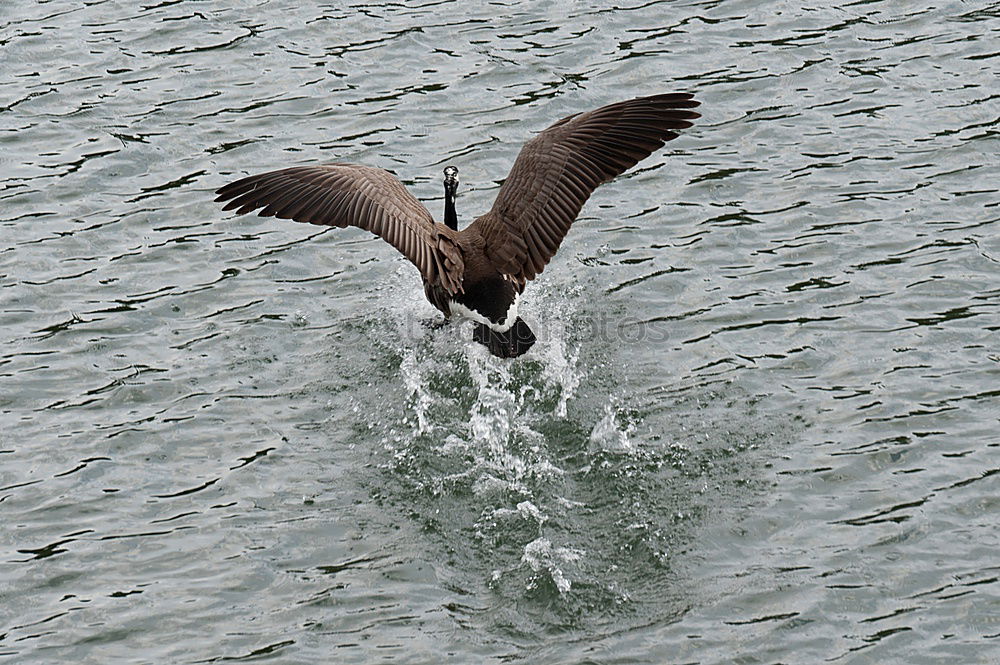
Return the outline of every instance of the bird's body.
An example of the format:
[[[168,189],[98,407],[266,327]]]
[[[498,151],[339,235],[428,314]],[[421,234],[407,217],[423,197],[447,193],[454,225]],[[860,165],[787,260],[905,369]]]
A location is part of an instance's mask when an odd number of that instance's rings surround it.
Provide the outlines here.
[[[259,214],[330,226],[355,226],[371,231],[394,246],[421,270],[426,298],[447,317],[462,316],[476,322],[474,338],[499,357],[515,357],[527,351],[536,339],[517,312],[518,299],[526,284],[544,269],[593,189],[636,164],[677,135],[674,130],[689,127],[698,114],[688,110],[699,105],[688,93],[678,93],[633,99],[562,119],[524,145],[491,210],[460,231],[454,205],[458,181],[455,167],[445,168],[445,224],[435,222],[429,211],[391,174],[379,168],[352,164],[328,164],[294,167],[243,178],[219,189],[217,201],[229,201],[225,209],[236,209],[239,214],[261,209]]]

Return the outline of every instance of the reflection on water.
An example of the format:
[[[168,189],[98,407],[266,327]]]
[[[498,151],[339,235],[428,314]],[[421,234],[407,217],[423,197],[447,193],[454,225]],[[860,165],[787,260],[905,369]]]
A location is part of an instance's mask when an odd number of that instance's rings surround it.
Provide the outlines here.
[[[0,472],[1,658],[13,662],[270,660],[280,662],[787,662],[992,661],[995,650],[998,314],[996,48],[1000,12],[995,5],[868,2],[801,8],[742,0],[710,3],[556,4],[415,2],[318,8],[279,3],[32,4],[0,16]],[[362,233],[224,215],[211,202],[213,188],[248,172],[318,161],[357,161],[390,168],[438,213],[441,163],[461,167],[460,224],[487,208],[523,140],[558,117],[616,99],[670,90],[696,91],[705,114],[698,126],[594,197],[546,273],[527,290],[522,312],[541,340],[523,360],[506,364],[484,355],[463,326],[425,326],[434,317],[408,264]]]

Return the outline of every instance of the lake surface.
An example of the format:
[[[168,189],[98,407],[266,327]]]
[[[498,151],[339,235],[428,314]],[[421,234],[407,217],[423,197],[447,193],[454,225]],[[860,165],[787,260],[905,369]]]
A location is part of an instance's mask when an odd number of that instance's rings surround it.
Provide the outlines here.
[[[12,2],[0,10],[0,662],[17,663],[742,663],[1000,663],[1000,49],[1000,3],[879,1],[801,4],[776,2],[402,2],[381,4],[148,2]],[[291,165],[344,160],[389,168],[439,216],[443,165],[460,168],[459,223],[486,211],[524,140],[564,115],[635,96],[674,91],[696,92],[704,117],[664,149],[594,195],[544,274],[527,289],[520,311],[540,337],[530,354],[509,363],[486,355],[466,324],[435,328],[415,270],[386,244],[366,233],[221,212],[212,192],[239,176]]]

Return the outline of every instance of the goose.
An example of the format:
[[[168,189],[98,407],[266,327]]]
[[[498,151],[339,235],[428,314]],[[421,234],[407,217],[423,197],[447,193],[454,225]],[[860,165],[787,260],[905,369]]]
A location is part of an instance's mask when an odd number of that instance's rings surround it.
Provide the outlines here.
[[[350,163],[328,163],[285,168],[239,179],[218,189],[216,202],[227,202],[223,209],[243,214],[260,209],[259,215],[335,227],[355,226],[379,236],[400,251],[421,273],[426,299],[448,319],[458,315],[475,322],[473,338],[501,358],[514,358],[527,352],[537,339],[518,313],[518,302],[526,284],[545,269],[589,196],[600,185],[615,178],[678,136],[677,130],[689,128],[700,115],[690,109],[700,105],[691,93],[671,93],[636,98],[565,117],[536,135],[522,147],[490,210],[459,231],[455,203],[459,183],[455,166],[444,168],[444,223],[436,222],[430,212],[394,175],[380,168]]]

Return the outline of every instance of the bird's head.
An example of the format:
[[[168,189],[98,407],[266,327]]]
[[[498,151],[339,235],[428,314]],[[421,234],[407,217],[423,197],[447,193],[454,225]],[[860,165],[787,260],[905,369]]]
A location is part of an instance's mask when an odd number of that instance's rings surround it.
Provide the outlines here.
[[[444,183],[446,194],[451,197],[455,197],[457,193],[458,181],[458,168],[450,165],[444,168]]]

